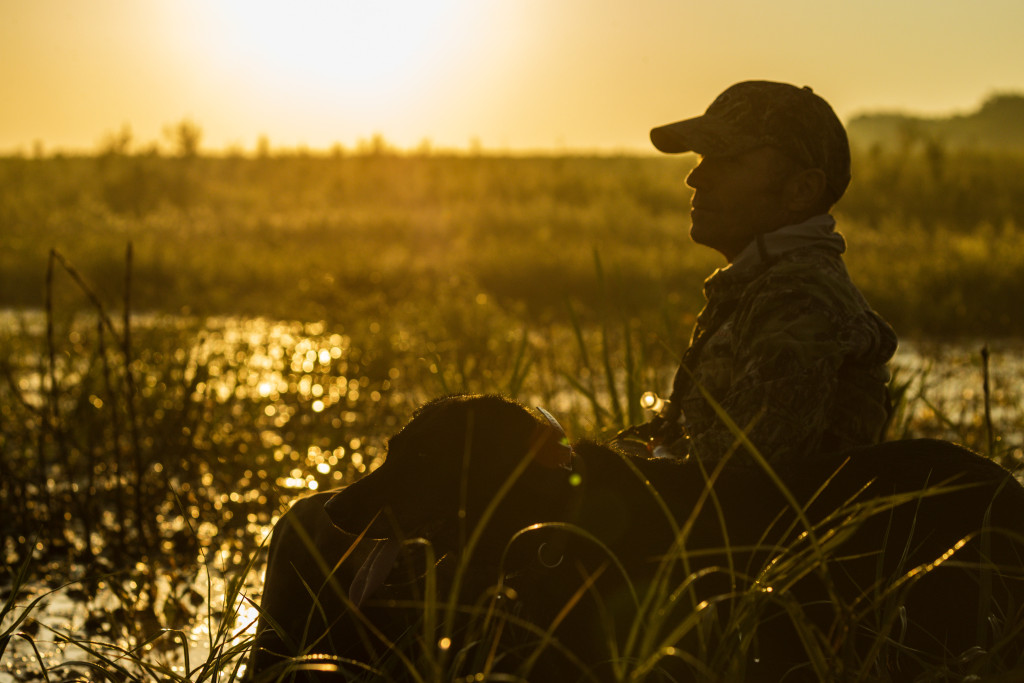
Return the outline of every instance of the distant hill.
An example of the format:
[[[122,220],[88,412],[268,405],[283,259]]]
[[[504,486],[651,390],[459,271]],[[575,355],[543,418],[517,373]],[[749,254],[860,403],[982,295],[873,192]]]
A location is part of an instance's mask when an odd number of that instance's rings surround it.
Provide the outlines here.
[[[949,149],[968,148],[980,151],[1001,151],[1024,152],[1024,94],[1014,93],[993,94],[978,110],[972,113],[941,118],[920,117],[901,113],[866,113],[854,117],[846,124],[852,146],[864,149],[877,145],[889,148],[906,146],[921,142],[936,142]]]

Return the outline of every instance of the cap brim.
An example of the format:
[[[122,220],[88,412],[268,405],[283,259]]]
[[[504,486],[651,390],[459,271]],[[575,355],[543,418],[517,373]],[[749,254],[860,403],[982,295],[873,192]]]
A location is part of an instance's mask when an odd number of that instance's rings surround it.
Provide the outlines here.
[[[695,152],[701,154],[729,154],[741,152],[751,146],[748,137],[738,133],[732,127],[710,118],[705,115],[653,128],[650,132],[650,138],[655,148],[662,152],[669,153]]]

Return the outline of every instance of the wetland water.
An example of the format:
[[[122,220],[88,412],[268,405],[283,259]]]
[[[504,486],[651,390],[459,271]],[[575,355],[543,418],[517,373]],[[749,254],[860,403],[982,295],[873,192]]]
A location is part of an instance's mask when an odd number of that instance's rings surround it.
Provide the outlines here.
[[[4,468],[3,551],[8,566],[16,566],[32,554],[36,570],[0,626],[2,635],[35,597],[54,590],[35,606],[0,659],[0,682],[41,679],[40,669],[87,658],[82,642],[139,648],[128,660],[155,663],[183,676],[219,648],[250,633],[257,612],[241,595],[258,599],[264,550],[259,545],[290,499],[309,491],[348,484],[378,465],[387,441],[424,399],[453,390],[500,391],[515,383],[519,399],[551,408],[576,439],[600,427],[583,396],[558,374],[573,362],[556,356],[576,353],[570,329],[549,330],[535,339],[519,330],[466,347],[373,322],[350,330],[321,324],[230,318],[198,321],[144,316],[133,320],[131,361],[119,367],[116,328],[103,333],[100,321],[83,317],[48,332],[44,314],[0,313],[0,347],[6,358],[0,390]],[[903,341],[894,361],[895,385],[905,389],[891,436],[949,438],[985,452],[990,447],[1008,467],[1024,461],[1024,346],[1019,339],[989,342],[989,390],[983,390],[982,342]],[[145,491],[145,513],[158,523],[148,534],[155,550],[136,557],[118,544],[118,535],[138,533],[116,515],[134,515],[123,499]],[[538,360],[520,382],[509,380],[510,357],[521,341],[529,345]],[[58,544],[32,543],[26,530],[33,515],[48,522]],[[668,386],[674,367],[655,372],[654,391]],[[117,390],[128,378],[134,397],[127,412]],[[9,586],[0,586],[0,604],[12,598]],[[229,584],[240,575],[248,577],[240,591]],[[104,645],[90,646],[108,657],[115,651]],[[53,675],[83,670],[71,664]]]

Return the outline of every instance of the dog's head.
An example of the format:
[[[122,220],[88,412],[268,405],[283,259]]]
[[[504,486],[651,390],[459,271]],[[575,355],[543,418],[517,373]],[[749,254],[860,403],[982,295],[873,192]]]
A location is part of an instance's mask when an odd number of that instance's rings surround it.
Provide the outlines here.
[[[421,407],[406,426],[389,440],[385,462],[375,471],[339,492],[325,507],[333,522],[346,532],[380,538],[425,536],[444,545],[455,544],[458,530],[472,530],[482,514],[513,474],[518,477],[501,501],[502,511],[492,518],[493,522],[511,527],[529,524],[565,501],[545,500],[545,491],[552,491],[567,480],[571,469],[571,452],[561,428],[542,412],[535,414],[516,402],[497,396],[454,396],[437,399]],[[455,547],[439,548],[445,553]]]

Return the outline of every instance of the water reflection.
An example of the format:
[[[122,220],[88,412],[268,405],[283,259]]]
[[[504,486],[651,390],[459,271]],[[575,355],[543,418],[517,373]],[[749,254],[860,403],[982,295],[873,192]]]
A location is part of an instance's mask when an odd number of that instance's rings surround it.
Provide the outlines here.
[[[138,347],[134,361],[142,432],[139,449],[162,498],[153,503],[160,537],[154,593],[140,600],[132,579],[113,565],[111,577],[56,592],[34,614],[46,626],[83,638],[95,635],[113,642],[137,643],[162,628],[182,628],[193,661],[203,661],[218,628],[225,626],[233,639],[244,638],[257,616],[251,603],[228,591],[231,579],[262,563],[261,543],[291,497],[350,483],[381,464],[386,438],[397,430],[418,403],[441,391],[433,378],[449,372],[438,353],[424,359],[426,344],[402,328],[384,333],[377,322],[358,330],[332,329],[323,324],[228,318],[203,321],[155,317],[136,320]],[[906,399],[896,427],[906,436],[931,436],[959,441],[980,449],[985,442],[984,405],[978,343],[955,346],[905,342],[895,358],[897,381],[906,385]],[[99,369],[95,323],[83,318],[63,334],[52,374],[63,389],[59,410],[96,427],[104,455],[124,448],[125,436],[105,428],[119,403],[95,377]],[[49,397],[48,361],[38,342],[44,330],[37,319],[0,313],[0,339],[6,347],[19,402],[0,401],[3,419],[31,434]],[[1020,380],[1024,372],[1018,341],[992,345],[991,390],[987,398],[1000,449],[1010,462],[1024,460],[1024,397]],[[83,490],[102,498],[127,480],[123,464],[100,458],[91,471],[64,469],[55,461],[41,488],[53,501],[81,499]],[[523,400],[555,409],[577,437],[587,432],[580,393],[559,376],[556,359],[522,387]],[[14,640],[0,668],[19,675],[39,668],[25,642]],[[71,515],[66,535],[79,552],[88,547],[101,556],[108,541],[97,530],[80,531]],[[38,640],[46,666],[83,654],[40,634]],[[555,359],[557,349],[575,350],[571,329],[555,330],[534,345]],[[504,355],[489,339],[461,369],[490,362],[500,369]],[[152,643],[181,672],[181,644],[166,638]],[[15,562],[29,541],[25,534],[5,541],[4,558]],[[109,508],[100,510],[95,529],[117,529],[122,522]],[[248,571],[243,594],[257,600],[262,582],[258,571]],[[102,574],[103,564],[73,567],[75,578]],[[40,583],[18,601],[23,605],[47,589]],[[481,384],[494,391],[494,378],[481,371]],[[659,370],[666,386],[675,368]],[[61,520],[77,508],[69,506],[61,509]],[[126,628],[136,622],[151,630]]]
[[[991,419],[995,454],[1010,468],[1024,465],[1024,365],[1019,340],[1000,340],[989,344],[979,340],[953,344],[943,344],[927,341],[902,341],[893,362],[895,385],[905,387],[905,398],[889,438],[930,437],[956,441],[982,452],[987,451],[988,429],[985,416],[987,409]],[[981,354],[983,346],[990,351],[988,395],[985,391]]]
[[[321,323],[276,322],[227,318],[208,323],[199,362],[209,369],[209,379],[197,385],[196,394],[211,393],[221,402],[246,401],[254,404],[261,447],[270,449],[274,462],[290,462],[297,465],[274,482],[279,486],[292,489],[337,485],[376,466],[381,457],[380,440],[371,438],[361,450],[359,437],[350,436],[358,427],[360,436],[380,436],[366,418],[378,412],[374,405],[384,402],[393,382],[401,373],[391,367],[381,377],[372,350],[356,348],[349,335],[327,331]],[[332,435],[317,437],[314,443],[303,444],[283,437],[294,433],[296,420],[309,422],[316,415]]]
[[[52,396],[58,399],[57,411],[109,443],[100,459],[82,453],[62,462],[46,454],[51,473],[35,490],[24,515],[42,510],[48,519],[58,515],[66,527],[62,533],[80,553],[98,553],[101,562],[54,569],[76,578],[104,572],[104,563],[116,572],[106,580],[61,590],[38,604],[26,629],[35,634],[42,663],[28,641],[15,639],[0,668],[20,676],[83,654],[53,639],[38,623],[80,639],[97,637],[127,646],[144,642],[164,629],[182,628],[191,650],[208,641],[210,628],[226,627],[242,639],[254,622],[254,608],[234,594],[234,605],[225,605],[227,584],[251,563],[261,566],[260,546],[289,498],[308,491],[346,484],[380,464],[384,441],[420,397],[397,393],[392,386],[403,375],[384,345],[357,343],[349,335],[322,325],[227,318],[205,321],[201,328],[192,321],[174,318],[139,319],[133,331],[137,346],[131,368],[136,381],[139,436],[137,451],[144,466],[148,505],[157,524],[159,558],[134,570],[148,577],[145,587],[106,559],[123,518],[108,506],[97,511],[96,533],[81,526],[74,499],[112,499],[134,486],[123,459],[112,461],[108,454],[129,448],[121,403],[103,387],[107,358],[95,351],[103,343],[93,322],[84,318],[60,335],[51,372],[38,338],[23,333],[31,328],[42,334],[37,316],[19,316],[26,324],[0,314],[0,340],[8,354],[12,387],[22,400],[3,403],[3,418],[19,425],[25,446],[21,457],[28,472],[35,447],[26,436],[40,425],[35,413],[48,410]],[[6,520],[3,553],[10,565],[25,557],[27,534],[7,534]],[[172,661],[182,652],[167,636],[145,646]],[[18,597],[24,606],[48,589],[42,581]],[[260,578],[251,570],[244,594],[258,597]],[[38,554],[51,550],[41,541],[33,549]]]

